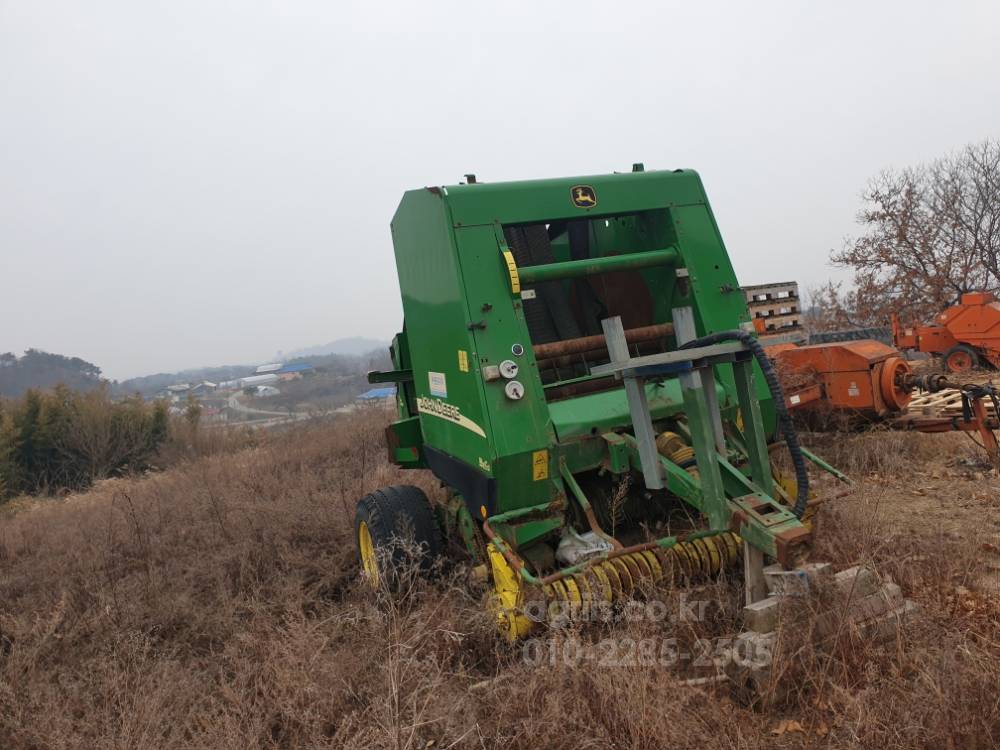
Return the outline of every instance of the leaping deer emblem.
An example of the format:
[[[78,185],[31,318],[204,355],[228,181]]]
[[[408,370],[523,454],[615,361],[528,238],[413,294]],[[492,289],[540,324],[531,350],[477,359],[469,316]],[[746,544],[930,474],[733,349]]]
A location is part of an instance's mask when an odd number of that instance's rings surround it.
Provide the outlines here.
[[[575,186],[572,190],[572,200],[574,204],[579,207],[591,206],[595,206],[597,202],[593,189],[588,186]]]

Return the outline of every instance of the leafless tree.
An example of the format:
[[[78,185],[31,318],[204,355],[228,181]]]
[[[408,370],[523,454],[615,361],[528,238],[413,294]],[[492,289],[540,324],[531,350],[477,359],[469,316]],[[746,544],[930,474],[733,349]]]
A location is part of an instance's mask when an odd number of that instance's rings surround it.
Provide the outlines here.
[[[828,281],[821,285],[814,287],[807,287],[804,291],[803,322],[809,332],[831,331],[863,327],[863,323],[858,320],[854,292],[850,290],[845,291],[841,282]]]
[[[832,285],[827,303],[841,306],[844,315],[859,325],[886,325],[892,311],[911,319],[927,319],[945,307],[955,303],[963,292],[1000,289],[1000,141],[987,140],[921,166],[883,172],[870,181],[862,195],[866,204],[857,217],[865,233],[847,241],[843,249],[830,255],[834,264],[854,270],[854,290],[846,295]]]

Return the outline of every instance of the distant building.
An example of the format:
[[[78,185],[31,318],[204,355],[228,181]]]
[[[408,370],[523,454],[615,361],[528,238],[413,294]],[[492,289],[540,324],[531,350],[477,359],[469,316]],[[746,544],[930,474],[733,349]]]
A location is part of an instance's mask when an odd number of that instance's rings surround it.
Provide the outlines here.
[[[807,337],[801,321],[801,313],[798,286],[796,282],[781,282],[743,287],[750,315],[759,333],[759,338],[763,345],[772,345],[782,343],[803,343]]]
[[[174,403],[186,397],[191,390],[191,385],[186,383],[181,384],[175,384],[167,386],[156,394],[157,398],[166,400]]]
[[[284,364],[275,374],[283,381],[293,380],[315,372],[315,368],[310,364],[306,363]]]
[[[238,380],[239,387],[259,386],[274,383],[278,381],[278,376],[273,372],[271,373],[256,375],[245,377]]]
[[[258,398],[264,398],[276,396],[280,394],[280,389],[267,385],[257,386],[255,396]]]
[[[370,389],[357,397],[357,401],[368,402],[378,401],[395,398],[396,393],[396,388],[393,386]]]
[[[269,363],[260,365],[256,369],[254,373],[258,375],[270,373],[275,373],[283,367],[283,363]]]
[[[189,392],[195,396],[204,396],[216,390],[217,384],[208,381],[204,381],[190,388]]]

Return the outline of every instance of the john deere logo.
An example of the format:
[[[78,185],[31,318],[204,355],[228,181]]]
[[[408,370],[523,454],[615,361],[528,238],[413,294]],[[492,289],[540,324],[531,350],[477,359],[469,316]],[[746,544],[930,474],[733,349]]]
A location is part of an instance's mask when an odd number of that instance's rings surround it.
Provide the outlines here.
[[[573,205],[579,208],[589,208],[597,205],[597,198],[593,187],[586,185],[578,185],[571,188],[571,197]]]

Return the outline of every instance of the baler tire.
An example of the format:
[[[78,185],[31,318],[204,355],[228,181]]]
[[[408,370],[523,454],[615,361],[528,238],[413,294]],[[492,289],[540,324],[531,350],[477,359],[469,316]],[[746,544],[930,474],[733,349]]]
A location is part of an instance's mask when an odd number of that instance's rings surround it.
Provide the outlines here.
[[[947,350],[943,356],[943,361],[945,369],[950,372],[957,373],[967,372],[980,366],[980,360],[978,352],[972,347],[964,344],[959,344]],[[967,358],[969,363],[967,367],[953,368],[950,363],[952,357],[957,354],[960,354]]]
[[[359,561],[373,587],[379,587],[383,581],[391,586],[395,583],[396,572],[409,565],[416,565],[422,573],[429,573],[442,553],[441,533],[431,505],[423,491],[418,487],[406,485],[393,485],[370,493],[358,501],[354,524]],[[420,549],[415,556],[410,542]]]

